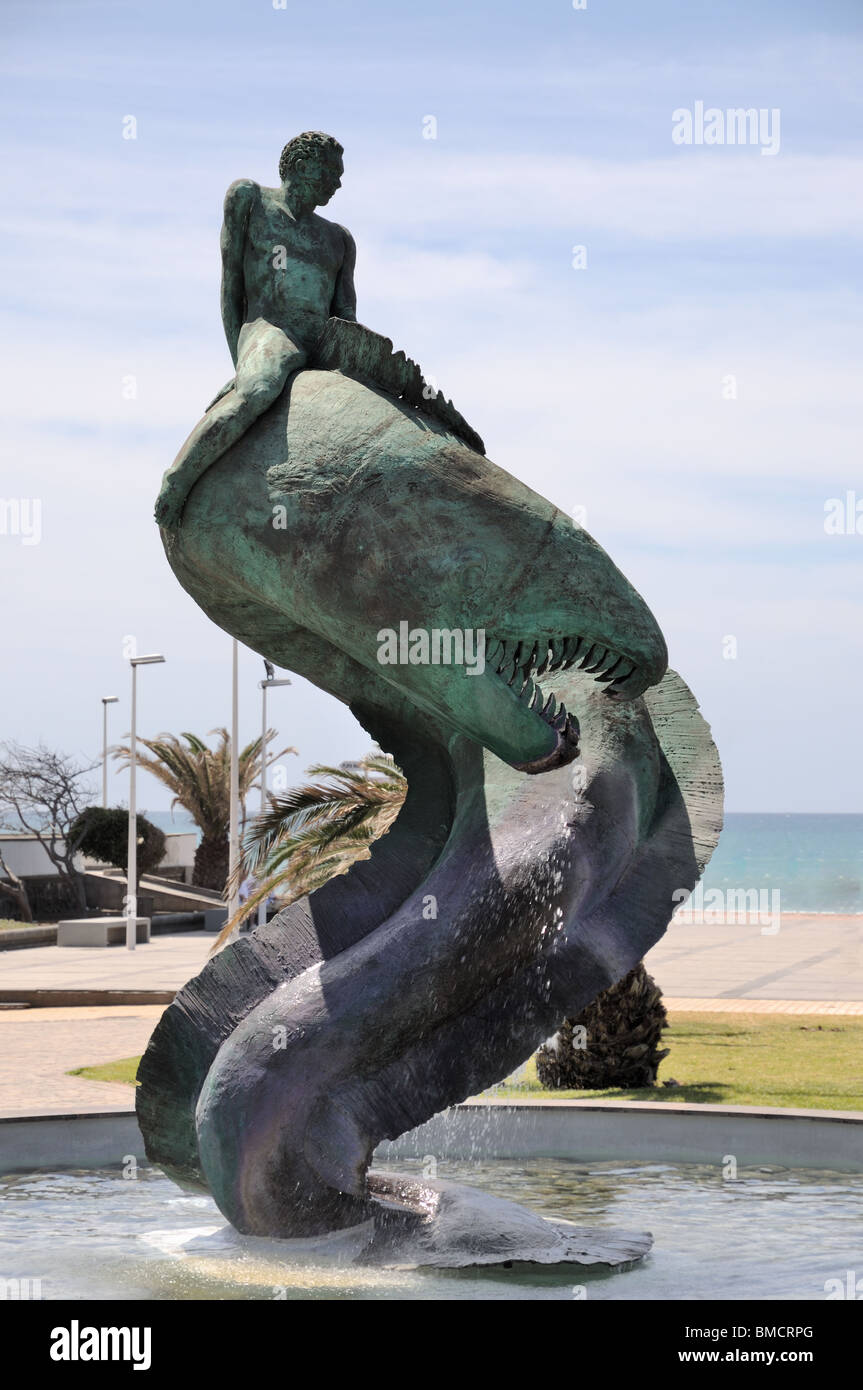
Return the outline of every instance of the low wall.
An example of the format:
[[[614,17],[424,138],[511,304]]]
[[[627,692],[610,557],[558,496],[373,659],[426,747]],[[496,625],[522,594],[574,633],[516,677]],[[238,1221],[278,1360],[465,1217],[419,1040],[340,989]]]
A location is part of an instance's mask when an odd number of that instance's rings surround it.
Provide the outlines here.
[[[728,1154],[734,1156],[740,1167],[767,1163],[789,1169],[821,1168],[834,1171],[863,1172],[863,1113],[757,1109],[753,1108],[642,1103],[542,1101],[518,1103],[469,1103],[446,1112],[401,1139],[379,1146],[375,1158],[384,1161],[433,1156],[439,1161],[448,1158],[561,1158],[585,1163],[612,1160],[709,1163],[719,1168]],[[131,1154],[144,1163],[144,1147],[133,1111],[104,1114],[0,1118],[0,1172],[119,1166]]]
[[[792,1110],[644,1102],[594,1102],[541,1100],[520,1102],[470,1102],[442,1114],[399,1140],[379,1146],[379,1158],[420,1157],[427,1154],[457,1158],[505,1157],[512,1158],[562,1157],[588,1161],[618,1159],[721,1164],[726,1155],[734,1155],[739,1165],[759,1163],[863,1172],[863,1113]]]
[[[58,930],[57,926],[45,926],[29,927],[23,926],[19,928],[10,928],[0,932],[0,951],[23,949],[56,944]]]
[[[39,921],[49,921],[78,913],[80,909],[74,884],[69,877],[53,874],[24,877],[23,881],[34,920]],[[4,905],[11,907],[11,901],[3,898]],[[7,913],[4,906],[3,915],[13,916],[14,912]]]
[[[121,1165],[128,1154],[144,1162],[144,1149],[135,1114],[131,1111],[89,1115],[39,1116],[20,1119],[0,1119],[0,1172],[111,1167]]]
[[[137,902],[139,911],[150,916],[159,911],[169,912],[199,911],[223,905],[220,895],[212,891],[189,886],[177,881],[147,874],[141,877],[138,886]],[[110,870],[98,872],[94,871],[86,873],[86,887],[88,903],[93,907],[121,911],[126,891],[126,878],[122,871]]]
[[[115,877],[93,871],[85,873],[87,902],[91,909],[106,910],[117,913],[123,913],[125,906],[126,882],[125,878]],[[151,917],[156,906],[155,895],[139,887],[137,898],[138,911]]]

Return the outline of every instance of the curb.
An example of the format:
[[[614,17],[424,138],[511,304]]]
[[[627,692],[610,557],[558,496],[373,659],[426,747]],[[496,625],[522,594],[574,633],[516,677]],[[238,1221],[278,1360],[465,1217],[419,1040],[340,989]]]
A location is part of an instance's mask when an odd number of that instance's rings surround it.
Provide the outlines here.
[[[177,990],[137,989],[79,989],[1,988],[0,993],[0,1004],[19,1004],[31,1007],[84,1007],[122,1005],[148,1005],[171,1004],[176,994]]]
[[[23,949],[57,944],[58,925],[40,927],[11,928],[0,932],[0,951]],[[182,933],[204,929],[204,911],[156,913],[151,919],[151,936]],[[98,920],[99,915],[107,915],[93,913],[93,920]]]
[[[0,951],[23,949],[56,944],[57,936],[57,926],[12,928],[0,932]]]

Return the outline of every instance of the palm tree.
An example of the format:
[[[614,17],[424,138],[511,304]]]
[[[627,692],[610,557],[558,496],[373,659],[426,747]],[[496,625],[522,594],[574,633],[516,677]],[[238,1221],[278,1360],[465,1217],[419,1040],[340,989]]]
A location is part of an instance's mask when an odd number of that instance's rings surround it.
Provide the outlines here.
[[[537,1077],[546,1089],[577,1089],[648,1088],[656,1085],[658,1067],[669,1050],[661,1048],[662,1034],[668,1023],[661,992],[641,962],[619,981],[604,991],[577,1016],[566,1019],[552,1042],[543,1046],[537,1054]]]
[[[374,750],[357,762],[334,766],[314,765],[307,770],[308,776],[325,780],[307,783],[281,796],[270,795],[270,809],[253,821],[241,858],[239,877],[253,876],[257,884],[256,890],[225,927],[214,944],[214,950],[272,893],[286,906],[316,889],[338,874],[346,872],[355,861],[369,856],[373,842],[387,831],[399,813],[407,792],[407,780],[390,757]]]
[[[149,756],[137,752],[137,762],[173,792],[172,808],[178,804],[188,811],[201,831],[201,840],[196,850],[193,871],[193,884],[222,892],[228,875],[229,851],[228,835],[230,814],[230,735],[225,728],[210,731],[218,736],[217,745],[212,749],[195,734],[186,732],[179,737],[164,732],[154,740],[140,739],[136,742],[149,750]],[[260,775],[262,740],[259,736],[239,752],[239,799],[245,825],[244,801]],[[114,749],[114,756],[129,765],[130,747],[122,746]],[[269,764],[287,753],[296,753],[291,746],[269,757]],[[276,737],[275,730],[267,730],[266,744]]]

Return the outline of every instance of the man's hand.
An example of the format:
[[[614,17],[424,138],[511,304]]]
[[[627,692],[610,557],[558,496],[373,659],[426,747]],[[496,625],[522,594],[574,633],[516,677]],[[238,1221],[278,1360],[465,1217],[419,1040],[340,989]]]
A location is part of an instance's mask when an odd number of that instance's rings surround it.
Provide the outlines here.
[[[233,377],[223,386],[217,394],[205,408],[205,415],[221,399],[230,391],[236,387],[236,377]]]

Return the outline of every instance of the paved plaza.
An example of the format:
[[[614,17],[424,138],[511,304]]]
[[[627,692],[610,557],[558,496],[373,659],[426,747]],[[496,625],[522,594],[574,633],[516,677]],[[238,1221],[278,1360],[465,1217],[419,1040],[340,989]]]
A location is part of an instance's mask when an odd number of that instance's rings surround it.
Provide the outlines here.
[[[863,1001],[863,916],[785,914],[765,928],[754,923],[706,924],[675,917],[658,945],[649,952],[644,962],[666,995],[687,998],[835,1001]]]
[[[165,1006],[132,1006],[39,1008],[0,1012],[0,1116],[87,1113],[131,1109],[134,1104],[132,1089],[126,1084],[102,1082],[66,1075],[71,1069],[141,1055]]]
[[[200,931],[154,936],[148,944],[140,944],[131,952],[121,945],[106,947],[60,947],[53,945],[0,952],[0,989],[143,989],[176,990],[203,968],[216,936]]]
[[[775,932],[753,923],[713,925],[674,919],[661,941],[646,957],[647,966],[667,996],[688,998],[834,1001],[863,999],[863,916],[784,914]],[[204,966],[215,937],[198,931],[158,936],[131,952],[121,945],[108,948],[46,946],[0,953],[0,985],[10,989],[177,989]]]
[[[793,915],[783,916],[778,933],[763,934],[757,925],[700,925],[675,922],[645,962],[663,990],[670,1013],[692,1011],[863,1015],[863,918]],[[0,1010],[0,1116],[128,1110],[132,1104],[131,1088],[118,1083],[96,1082],[66,1075],[72,1069],[141,1054],[165,1005],[131,1005]],[[10,989],[177,989],[204,966],[214,937],[194,932],[160,936],[131,953],[122,947],[98,948],[46,947],[0,952],[0,985]]]

